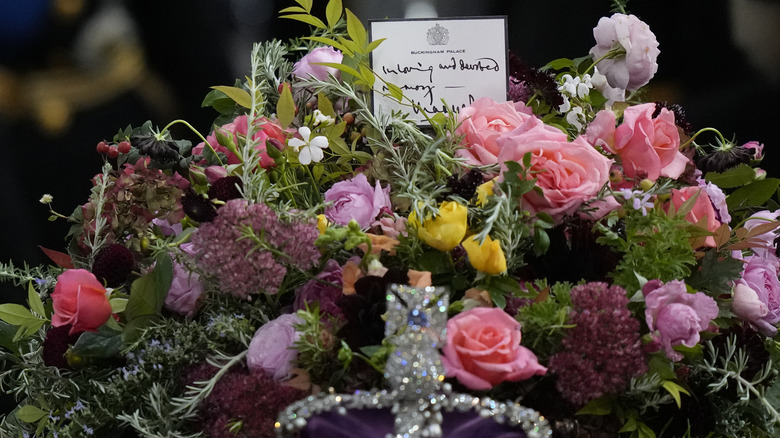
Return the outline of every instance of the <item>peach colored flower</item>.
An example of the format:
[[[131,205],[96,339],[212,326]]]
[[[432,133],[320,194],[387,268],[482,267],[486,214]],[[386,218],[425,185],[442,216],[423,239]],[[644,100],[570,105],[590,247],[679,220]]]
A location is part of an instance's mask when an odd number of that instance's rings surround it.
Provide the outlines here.
[[[716,213],[708,195],[701,187],[688,186],[678,190],[672,188],[672,194],[671,201],[676,210],[686,201],[698,193],[698,196],[691,211],[686,214],[685,219],[692,224],[698,225],[711,232],[715,231],[722,225],[717,219]],[[703,246],[710,247],[716,247],[716,243],[713,236],[707,236],[704,240]]]
[[[104,287],[91,272],[83,269],[68,269],[58,276],[56,285],[52,295],[53,305],[52,326],[57,327],[68,325],[72,326],[69,332],[71,335],[83,331],[95,331],[111,317],[111,307]]]
[[[427,271],[418,271],[409,269],[407,273],[409,280],[409,285],[414,287],[421,288],[433,285],[432,282],[431,272]]]

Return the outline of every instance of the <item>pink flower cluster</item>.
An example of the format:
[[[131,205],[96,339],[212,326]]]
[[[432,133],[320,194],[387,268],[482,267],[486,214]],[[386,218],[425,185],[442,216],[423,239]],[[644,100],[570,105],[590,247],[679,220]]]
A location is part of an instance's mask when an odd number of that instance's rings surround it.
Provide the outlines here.
[[[294,266],[302,270],[307,270],[315,266],[321,256],[313,242],[320,235],[315,225],[295,222],[287,223],[280,221],[275,212],[265,204],[250,204],[241,198],[229,201],[219,209],[217,217],[211,222],[203,224],[191,238],[196,252],[195,261],[206,274],[219,278],[222,290],[244,298],[263,292],[271,294],[276,293],[287,271],[286,265]],[[249,226],[262,241],[259,245],[251,239],[242,237],[241,226]]]
[[[571,289],[572,309],[566,322],[575,325],[568,332],[562,343],[562,351],[551,357],[548,364],[549,370],[557,376],[556,387],[563,397],[574,405],[581,406],[594,399],[606,394],[613,394],[625,389],[628,380],[633,376],[643,374],[647,368],[639,336],[639,322],[634,318],[627,307],[628,301],[625,290],[618,286],[610,286],[606,283],[592,282]]]

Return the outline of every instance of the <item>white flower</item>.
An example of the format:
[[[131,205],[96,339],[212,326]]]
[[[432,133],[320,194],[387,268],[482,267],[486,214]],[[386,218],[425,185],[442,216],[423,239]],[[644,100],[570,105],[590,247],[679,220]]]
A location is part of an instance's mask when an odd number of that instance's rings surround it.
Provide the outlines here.
[[[330,125],[335,123],[335,119],[322,113],[319,109],[315,109],[313,114],[314,120],[314,124],[315,126],[320,125],[322,122],[326,125]]]
[[[580,132],[584,126],[582,122],[584,122],[585,118],[582,107],[576,106],[571,109],[566,115],[566,119],[569,124],[573,126]]]
[[[569,111],[571,108],[571,104],[567,96],[563,95],[562,96],[563,100],[563,104],[559,105],[559,110],[561,113],[565,113]]]
[[[298,131],[302,139],[293,138],[288,141],[288,145],[296,150],[297,153],[301,147],[298,158],[300,163],[304,165],[308,165],[312,162],[318,162],[322,160],[324,156],[322,149],[328,148],[328,139],[324,136],[317,136],[310,140],[311,132],[310,128],[303,126]]]
[[[39,201],[42,204],[48,204],[52,202],[53,200],[53,196],[49,194],[43,194]]]

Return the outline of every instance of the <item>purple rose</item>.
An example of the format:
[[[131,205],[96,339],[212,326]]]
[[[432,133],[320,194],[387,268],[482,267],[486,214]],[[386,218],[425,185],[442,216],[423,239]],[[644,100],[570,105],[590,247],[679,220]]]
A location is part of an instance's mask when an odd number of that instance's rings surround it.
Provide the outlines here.
[[[283,380],[289,376],[297,357],[297,351],[293,347],[300,336],[299,332],[295,330],[295,325],[304,323],[303,319],[295,314],[284,314],[260,327],[256,332],[248,348],[247,365],[251,372],[264,372],[272,376],[277,381]]]
[[[730,223],[731,218],[726,201],[726,196],[721,188],[711,182],[706,182],[700,175],[696,180],[699,187],[702,187],[708,196],[717,214],[717,220],[722,223]]]
[[[191,317],[195,314],[198,307],[198,301],[203,293],[204,287],[198,274],[189,270],[182,263],[174,262],[173,271],[173,278],[165,303],[166,308],[180,314]],[[191,254],[191,243],[181,244],[181,250],[186,254]]]
[[[359,174],[350,180],[335,183],[325,194],[325,201],[333,204],[325,210],[324,214],[331,221],[337,224],[346,225],[353,219],[364,229],[370,226],[383,209],[390,209],[391,205],[389,195],[390,187],[382,188],[378,180],[372,189],[364,174]]]
[[[342,267],[334,260],[330,258],[327,262],[323,271],[318,274],[315,279],[310,280],[295,292],[294,310],[301,310],[306,308],[306,304],[317,302],[321,311],[333,316],[341,316],[344,314],[335,302],[342,296]]]
[[[310,76],[322,81],[327,81],[329,73],[337,79],[340,79],[340,71],[334,68],[321,65],[317,65],[317,63],[341,63],[343,58],[342,53],[332,47],[329,46],[325,47],[320,47],[313,50],[306,55],[294,65],[292,73],[295,76],[304,79],[309,79]]]
[[[701,292],[688,293],[684,282],[677,280],[670,281],[664,284],[656,279],[647,283],[643,288],[646,305],[645,315],[647,324],[656,340],[664,350],[667,356],[674,361],[678,361],[683,358],[682,354],[673,350],[673,346],[682,344],[688,347],[693,347],[700,341],[699,333],[707,329],[711,320],[718,316],[718,306],[714,299]]]
[[[657,71],[658,67],[656,61],[659,53],[658,44],[656,37],[647,25],[635,16],[617,13],[609,17],[602,17],[593,31],[596,44],[590,51],[595,61],[601,59],[598,63],[598,70],[606,76],[610,86],[631,91],[639,88],[647,84]],[[616,48],[621,51],[616,56],[600,59]]]
[[[745,258],[746,264],[741,279],[736,282],[732,307],[734,313],[744,320],[748,321],[753,327],[768,336],[775,336],[777,332],[776,324],[780,321],[780,282],[778,278],[778,270],[780,270],[780,260],[773,254],[766,252],[760,255],[755,255]]]

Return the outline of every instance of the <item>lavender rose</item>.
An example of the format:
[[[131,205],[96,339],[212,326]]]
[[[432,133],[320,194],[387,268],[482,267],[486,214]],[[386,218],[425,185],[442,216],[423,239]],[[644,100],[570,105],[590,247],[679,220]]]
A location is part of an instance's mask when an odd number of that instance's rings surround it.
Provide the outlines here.
[[[193,317],[198,308],[198,300],[202,296],[204,289],[203,285],[198,274],[191,271],[181,264],[176,262],[173,267],[173,279],[167,296],[164,303],[166,307],[170,310],[188,317]]]
[[[656,37],[647,25],[635,16],[617,13],[609,17],[602,17],[593,31],[594,37],[597,44],[589,51],[595,60],[601,59],[598,64],[599,71],[605,75],[611,86],[631,91],[646,85],[655,74],[658,68],[656,61],[659,53],[658,44]],[[612,51],[616,56],[600,59]]]
[[[752,241],[756,242],[756,246],[751,249],[757,254],[762,253],[768,250],[773,254],[776,254],[776,249],[775,240],[778,236],[778,230],[775,229],[758,235],[751,237]],[[753,214],[745,223],[744,226],[747,230],[751,231],[756,227],[777,221],[780,214],[780,210],[775,210],[773,213],[768,210],[763,210]]]
[[[313,50],[306,55],[294,65],[292,73],[295,76],[304,79],[309,79],[310,76],[322,81],[327,81],[329,73],[337,79],[340,79],[340,71],[334,68],[321,65],[317,65],[317,63],[341,63],[343,58],[342,53],[329,46],[325,47],[320,47]]]
[[[780,260],[773,253],[765,252],[763,254],[746,257],[746,264],[741,279],[736,282],[732,307],[734,313],[744,320],[748,321],[753,327],[768,336],[775,336],[778,332],[776,325],[780,320],[780,281],[778,281],[778,270],[780,270]]]
[[[700,332],[707,329],[711,320],[718,316],[718,306],[714,299],[701,292],[688,293],[684,282],[677,280],[671,281],[664,284],[658,280],[652,280],[643,287],[646,305],[645,313],[647,325],[653,333],[655,340],[660,343],[667,356],[674,361],[678,361],[683,358],[682,354],[671,348],[676,345],[695,346],[700,340]]]
[[[247,365],[251,372],[264,372],[272,376],[277,381],[283,380],[289,376],[297,357],[297,352],[293,347],[301,334],[295,330],[294,326],[305,321],[295,314],[284,314],[260,327],[256,332],[249,346],[247,357]]]
[[[359,174],[353,179],[336,183],[325,193],[325,201],[334,203],[323,213],[329,220],[337,224],[346,225],[353,219],[364,229],[370,226],[383,209],[391,209],[391,204],[389,196],[390,187],[382,188],[378,180],[372,189],[364,174]]]

